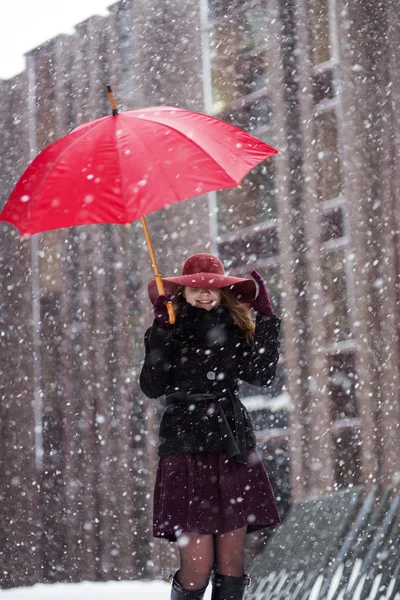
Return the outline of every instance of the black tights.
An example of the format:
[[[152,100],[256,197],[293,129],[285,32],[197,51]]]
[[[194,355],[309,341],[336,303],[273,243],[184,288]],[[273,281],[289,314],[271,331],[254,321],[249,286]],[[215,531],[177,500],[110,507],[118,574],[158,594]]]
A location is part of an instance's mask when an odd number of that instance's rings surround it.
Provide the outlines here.
[[[247,526],[224,534],[207,535],[194,533],[182,533],[177,540],[180,554],[180,566],[178,577],[180,583],[184,589],[202,589],[207,585],[212,569],[223,575],[228,575],[240,578],[244,573],[244,547]]]

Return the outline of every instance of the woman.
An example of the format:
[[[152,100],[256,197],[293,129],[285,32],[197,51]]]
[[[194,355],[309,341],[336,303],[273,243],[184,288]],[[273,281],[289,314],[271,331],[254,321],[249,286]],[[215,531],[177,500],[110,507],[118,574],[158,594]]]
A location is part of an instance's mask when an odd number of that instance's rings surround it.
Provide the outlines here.
[[[152,327],[145,332],[145,359],[139,382],[144,393],[151,399],[166,395],[166,407],[160,423],[159,460],[154,495],[153,536],[178,542],[181,565],[172,580],[171,600],[202,600],[212,571],[213,600],[242,600],[249,578],[244,573],[244,547],[246,534],[280,522],[273,493],[264,467],[256,449],[256,439],[249,415],[238,396],[238,381],[242,380],[257,386],[268,386],[274,377],[278,358],[280,320],[275,316],[266,286],[257,271],[252,272],[255,281],[227,276],[220,260],[211,254],[195,254],[186,260],[181,276],[162,279],[167,295],[158,297],[154,279],[149,285],[149,295],[154,307],[155,318]],[[169,325],[166,303],[172,296],[176,311],[176,324]],[[250,316],[250,307],[256,312],[256,323]]]

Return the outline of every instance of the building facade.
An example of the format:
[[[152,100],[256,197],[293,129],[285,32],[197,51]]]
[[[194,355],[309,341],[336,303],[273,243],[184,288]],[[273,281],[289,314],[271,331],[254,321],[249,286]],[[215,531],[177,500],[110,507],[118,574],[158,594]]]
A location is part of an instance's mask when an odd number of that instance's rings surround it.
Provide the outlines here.
[[[255,267],[265,276],[278,314],[283,317],[282,354],[275,383],[268,391],[243,387],[244,400],[253,416],[262,455],[269,470],[283,515],[291,501],[354,485],[398,485],[400,476],[399,447],[399,220],[400,68],[396,60],[400,23],[395,1],[293,0],[173,0],[161,4],[153,0],[123,0],[111,6],[107,17],[93,17],[77,26],[74,36],[60,35],[28,54],[25,72],[0,83],[3,100],[0,110],[0,194],[2,206],[29,161],[43,148],[83,122],[109,113],[106,85],[112,85],[120,110],[165,104],[210,113],[243,128],[283,151],[249,174],[240,189],[227,190],[180,203],[150,216],[148,220],[162,275],[178,274],[185,258],[196,251],[216,251],[232,274],[246,275]],[[151,488],[154,477],[156,434],[160,408],[143,397],[138,386],[143,331],[152,319],[146,288],[152,270],[140,227],[94,226],[49,232],[21,242],[16,230],[1,222],[0,253],[1,312],[0,503],[5,525],[0,533],[2,587],[45,581],[131,578],[164,573],[177,557],[167,544],[150,539]]]

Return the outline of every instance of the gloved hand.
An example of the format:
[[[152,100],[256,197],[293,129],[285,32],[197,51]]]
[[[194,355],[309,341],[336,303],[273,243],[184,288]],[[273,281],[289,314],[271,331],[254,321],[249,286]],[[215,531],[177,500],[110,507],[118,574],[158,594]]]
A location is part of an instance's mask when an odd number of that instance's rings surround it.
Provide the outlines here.
[[[169,323],[168,311],[167,308],[166,303],[171,300],[171,294],[167,293],[165,296],[163,295],[158,296],[153,306],[154,315],[156,323],[159,326],[168,328],[172,326]]]
[[[251,271],[251,275],[255,281],[258,287],[258,294],[256,298],[249,301],[249,303],[254,310],[259,313],[263,315],[273,315],[274,312],[270,297],[268,292],[264,281],[259,273],[255,270]]]

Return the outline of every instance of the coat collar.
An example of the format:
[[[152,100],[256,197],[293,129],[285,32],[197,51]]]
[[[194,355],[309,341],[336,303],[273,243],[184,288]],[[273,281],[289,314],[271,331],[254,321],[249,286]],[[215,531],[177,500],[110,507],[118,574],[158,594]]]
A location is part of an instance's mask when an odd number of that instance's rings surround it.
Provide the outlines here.
[[[177,315],[176,329],[177,337],[184,340],[194,340],[200,343],[204,343],[208,346],[223,345],[229,337],[240,331],[227,308],[221,305],[218,306],[209,311],[201,308],[194,307],[185,302]]]
[[[220,324],[233,325],[234,323],[233,319],[229,311],[226,307],[219,305],[208,311],[206,309],[195,307],[185,302],[179,311],[177,318],[178,326],[183,325],[186,327],[197,328],[201,329],[215,326],[215,325]]]

